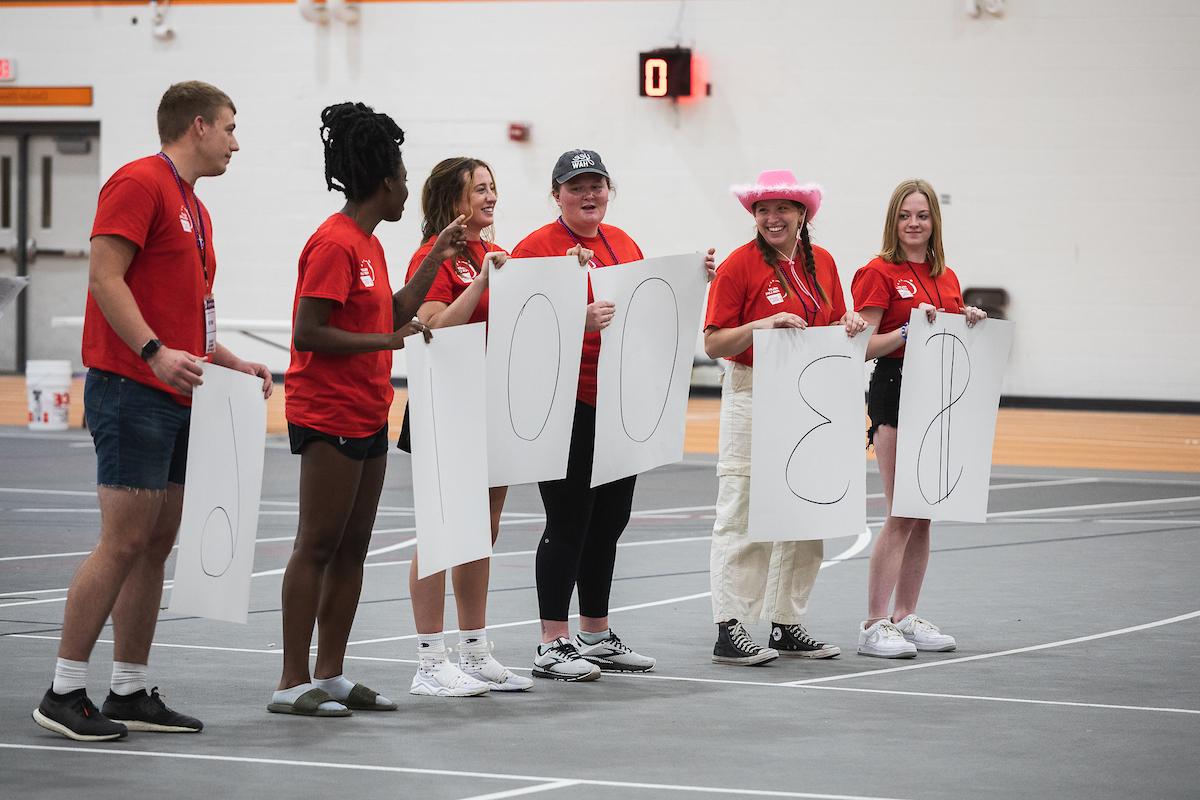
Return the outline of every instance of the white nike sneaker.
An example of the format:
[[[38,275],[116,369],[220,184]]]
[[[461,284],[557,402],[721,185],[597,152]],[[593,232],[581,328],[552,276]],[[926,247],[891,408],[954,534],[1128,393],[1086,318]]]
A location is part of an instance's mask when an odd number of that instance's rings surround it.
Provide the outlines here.
[[[594,644],[586,643],[578,634],[573,638],[572,643],[581,656],[604,671],[617,672],[644,672],[652,670],[656,663],[656,659],[638,654],[622,642],[610,628],[606,639]]]
[[[941,633],[939,627],[915,614],[911,614],[894,624],[906,640],[914,645],[918,651],[946,652],[956,650],[956,640],[952,636]]]
[[[600,677],[601,669],[581,656],[573,644],[564,637],[560,637],[551,642],[539,645],[536,650],[532,675],[538,677],[572,682],[593,681]]]
[[[884,658],[912,658],[916,656],[917,650],[916,646],[907,640],[897,627],[887,619],[882,619],[867,627],[860,625],[857,652],[862,655]]]
[[[413,679],[410,691],[412,695],[446,697],[461,697],[482,695],[488,693],[490,688],[488,684],[466,674],[455,664],[444,658],[436,662],[431,660],[420,665]]]
[[[459,652],[459,668],[467,675],[488,685],[491,690],[510,692],[526,691],[534,685],[531,679],[516,674],[495,659],[491,653],[490,642],[484,647],[460,645]]]

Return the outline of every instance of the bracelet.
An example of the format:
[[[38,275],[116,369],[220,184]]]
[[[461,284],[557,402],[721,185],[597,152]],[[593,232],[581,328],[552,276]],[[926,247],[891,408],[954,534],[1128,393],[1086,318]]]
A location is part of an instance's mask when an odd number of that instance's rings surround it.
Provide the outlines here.
[[[899,329],[900,334],[903,341],[907,342],[907,336],[909,324],[906,321]]]

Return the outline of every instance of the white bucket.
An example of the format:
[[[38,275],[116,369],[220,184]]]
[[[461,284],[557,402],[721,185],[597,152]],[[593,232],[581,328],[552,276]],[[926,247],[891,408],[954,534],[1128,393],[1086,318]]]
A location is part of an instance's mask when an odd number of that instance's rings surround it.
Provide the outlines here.
[[[71,362],[63,360],[28,360],[26,366],[26,382],[29,417],[28,427],[32,430],[67,430],[69,426],[69,414],[71,379]]]

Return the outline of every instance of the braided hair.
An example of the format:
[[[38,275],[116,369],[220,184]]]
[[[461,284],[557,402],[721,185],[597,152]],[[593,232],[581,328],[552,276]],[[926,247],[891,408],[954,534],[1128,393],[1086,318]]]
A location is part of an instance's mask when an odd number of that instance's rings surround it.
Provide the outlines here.
[[[370,197],[382,184],[385,179],[398,175],[401,161],[400,145],[404,142],[404,133],[388,115],[379,113],[362,103],[345,102],[326,107],[322,112],[320,133],[324,147],[326,189],[341,191],[349,201],[360,202]]]
[[[804,220],[799,227],[799,235],[803,258],[804,271],[808,274],[822,301],[828,303],[828,296],[816,277],[816,271],[809,231],[807,213],[805,208]],[[756,243],[764,259],[773,269],[785,297],[790,294],[790,287],[784,274],[779,265],[780,257],[778,253],[766,240],[759,230],[756,234]],[[797,204],[803,210],[803,205]]]

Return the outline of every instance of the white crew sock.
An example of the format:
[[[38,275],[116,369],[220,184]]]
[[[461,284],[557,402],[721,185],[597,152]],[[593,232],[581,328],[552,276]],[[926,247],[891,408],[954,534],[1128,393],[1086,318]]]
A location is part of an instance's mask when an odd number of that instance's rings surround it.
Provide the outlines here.
[[[447,655],[444,638],[444,633],[439,632],[435,634],[417,634],[418,646],[419,668],[430,675],[441,663],[447,660]]]
[[[125,662],[114,661],[110,687],[113,693],[122,696],[132,695],[140,690],[145,690],[147,686],[148,665]]]
[[[459,645],[459,661],[460,667],[472,671],[477,671],[490,659],[490,650],[485,628],[474,630],[460,630]]]
[[[311,683],[303,683],[292,688],[281,690],[276,690],[272,696],[272,703],[283,704],[294,704],[297,699],[302,695],[316,687]],[[332,711],[343,710],[346,708],[339,702],[331,701],[327,701],[319,704],[318,708],[327,711]]]
[[[88,665],[88,661],[76,661],[58,658],[56,662],[55,672],[53,680],[52,690],[57,694],[65,694],[74,690],[86,688]]]

